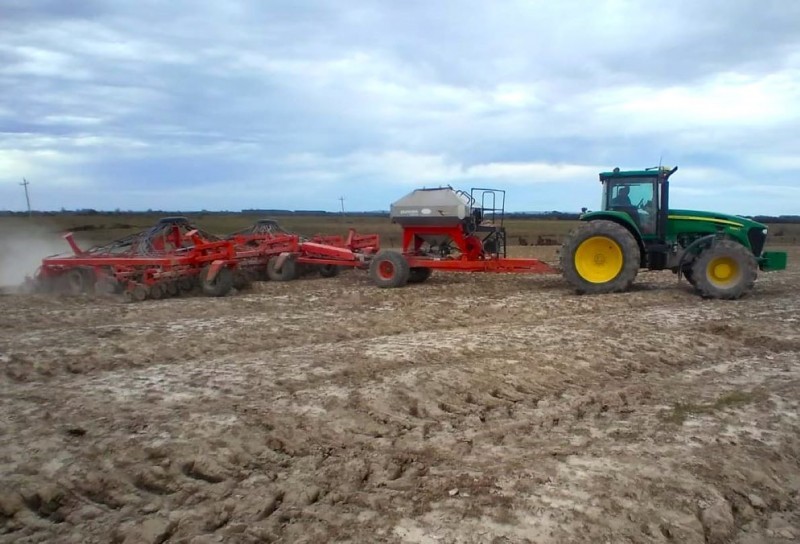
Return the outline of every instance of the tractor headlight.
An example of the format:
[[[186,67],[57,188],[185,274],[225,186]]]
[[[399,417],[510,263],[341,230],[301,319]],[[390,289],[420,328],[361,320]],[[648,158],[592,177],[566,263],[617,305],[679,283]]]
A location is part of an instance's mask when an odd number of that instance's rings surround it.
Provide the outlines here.
[[[766,236],[768,232],[768,228],[764,228],[762,231],[762,233]]]

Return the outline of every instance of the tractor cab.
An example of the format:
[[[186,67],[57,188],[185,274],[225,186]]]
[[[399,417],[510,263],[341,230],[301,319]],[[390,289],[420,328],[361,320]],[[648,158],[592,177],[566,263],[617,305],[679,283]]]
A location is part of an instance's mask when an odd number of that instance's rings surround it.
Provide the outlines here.
[[[600,173],[600,181],[604,184],[602,210],[625,213],[646,240],[665,240],[668,209],[668,179],[678,168],[669,169],[662,166],[638,171],[621,171],[617,167],[611,172]]]

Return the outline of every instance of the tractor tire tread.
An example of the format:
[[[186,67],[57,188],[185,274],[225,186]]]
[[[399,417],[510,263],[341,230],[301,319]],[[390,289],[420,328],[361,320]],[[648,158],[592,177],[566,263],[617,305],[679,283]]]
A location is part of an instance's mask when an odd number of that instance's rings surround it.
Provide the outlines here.
[[[604,220],[594,220],[583,223],[571,232],[561,248],[560,262],[563,278],[580,294],[601,294],[626,291],[630,288],[638,273],[641,262],[641,251],[637,241],[628,229],[612,221]],[[575,265],[575,253],[582,242],[596,236],[604,236],[612,239],[620,246],[623,256],[623,265],[618,275],[610,281],[603,283],[592,283],[582,278]]]
[[[740,298],[749,292],[754,286],[758,271],[758,262],[750,250],[740,243],[733,240],[719,240],[702,252],[694,262],[691,273],[695,287],[703,298],[714,299],[734,300]],[[722,288],[715,285],[708,280],[706,270],[711,260],[721,256],[727,256],[735,259],[742,270],[740,281],[729,288]]]

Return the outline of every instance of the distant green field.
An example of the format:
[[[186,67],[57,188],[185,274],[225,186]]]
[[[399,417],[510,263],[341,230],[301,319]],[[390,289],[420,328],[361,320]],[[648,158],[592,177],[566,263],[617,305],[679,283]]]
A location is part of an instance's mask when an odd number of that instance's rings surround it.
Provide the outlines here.
[[[83,244],[104,243],[150,227],[164,214],[108,214],[86,215],[59,214],[29,218],[20,216],[0,217],[0,231],[5,237],[26,229],[32,225],[43,234],[52,233],[55,240],[62,232],[74,231],[77,240]],[[276,217],[281,226],[290,231],[305,235],[322,234],[345,234],[350,227],[362,233],[376,233],[380,235],[386,248],[400,246],[401,228],[386,217],[345,216],[308,216],[293,215]],[[560,244],[577,222],[567,220],[515,219],[505,220],[510,245],[545,245]],[[185,215],[205,230],[221,236],[246,227],[264,216],[239,213],[221,214],[192,213]],[[768,243],[772,245],[791,245],[800,244],[800,224],[770,224],[770,239]]]

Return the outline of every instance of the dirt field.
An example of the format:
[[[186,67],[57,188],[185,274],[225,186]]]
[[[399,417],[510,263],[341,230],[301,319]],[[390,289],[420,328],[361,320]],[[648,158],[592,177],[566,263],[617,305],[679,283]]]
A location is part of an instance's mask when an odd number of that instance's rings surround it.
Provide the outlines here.
[[[115,299],[0,295],[0,542],[128,543],[293,542],[411,542],[774,543],[800,541],[800,250],[792,249],[789,271],[761,275],[753,295],[737,302],[702,301],[670,273],[641,273],[632,293],[593,297],[573,295],[559,277],[435,274],[427,283],[396,290],[374,289],[363,273],[347,272],[337,278],[263,284],[225,299],[189,298],[129,304]],[[552,260],[553,248],[536,248]]]

